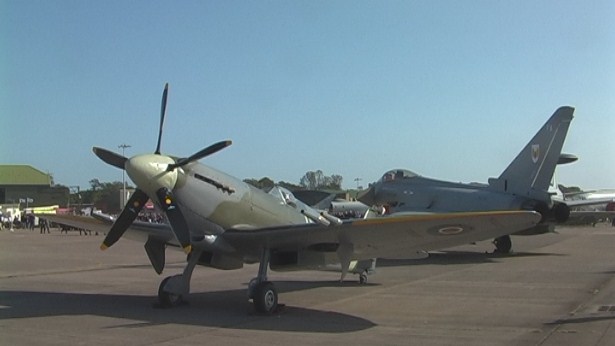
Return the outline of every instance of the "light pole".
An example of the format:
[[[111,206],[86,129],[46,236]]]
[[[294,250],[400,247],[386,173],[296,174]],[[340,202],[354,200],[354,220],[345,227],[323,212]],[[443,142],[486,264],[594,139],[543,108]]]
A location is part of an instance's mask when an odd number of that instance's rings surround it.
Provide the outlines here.
[[[69,192],[67,208],[70,208],[71,200],[72,195],[81,193],[80,192],[80,187],[78,186],[69,186]]]
[[[355,181],[357,186],[357,190],[359,190],[359,183],[362,179],[358,177],[353,180]]]
[[[122,186],[123,186],[122,190],[121,205],[121,209],[125,208],[126,202],[126,187],[125,176],[125,172],[126,171],[122,170]],[[122,149],[122,156],[126,156],[124,154],[125,149],[131,147],[131,145],[126,144],[122,144],[117,147]]]

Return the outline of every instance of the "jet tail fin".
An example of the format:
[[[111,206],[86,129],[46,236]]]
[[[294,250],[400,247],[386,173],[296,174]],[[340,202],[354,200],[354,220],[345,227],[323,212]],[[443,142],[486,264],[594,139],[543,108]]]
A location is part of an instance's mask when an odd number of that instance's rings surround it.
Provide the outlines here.
[[[548,201],[549,197],[548,189],[561,153],[563,145],[574,111],[573,107],[564,106],[557,109],[538,132],[497,179],[491,178],[489,182],[490,187],[497,190]]]

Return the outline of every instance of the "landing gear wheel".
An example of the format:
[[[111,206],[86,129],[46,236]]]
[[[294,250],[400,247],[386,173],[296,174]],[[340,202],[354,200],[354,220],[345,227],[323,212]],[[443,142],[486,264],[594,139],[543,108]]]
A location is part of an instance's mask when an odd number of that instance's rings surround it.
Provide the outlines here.
[[[159,302],[161,306],[167,308],[174,307],[180,305],[183,300],[182,295],[175,294],[168,292],[164,291],[164,288],[169,279],[173,277],[166,277],[161,283],[159,287],[158,296]]]
[[[368,279],[367,275],[363,273],[364,274],[360,274],[359,279],[359,283],[362,284],[366,284],[368,280]]]
[[[495,252],[500,253],[511,253],[512,243],[511,239],[509,235],[506,235],[496,238],[493,242],[496,248]]]
[[[257,284],[254,288],[252,297],[255,308],[258,312],[266,314],[270,314],[274,312],[278,305],[278,294],[272,282],[265,281]]]

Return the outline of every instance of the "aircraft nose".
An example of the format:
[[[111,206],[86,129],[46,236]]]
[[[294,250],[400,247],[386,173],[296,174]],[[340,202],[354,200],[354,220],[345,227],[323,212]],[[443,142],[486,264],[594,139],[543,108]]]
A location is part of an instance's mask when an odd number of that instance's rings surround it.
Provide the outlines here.
[[[177,169],[171,171],[167,171],[167,167],[175,162],[171,157],[155,154],[146,154],[142,155],[138,155],[127,160],[125,165],[125,169],[128,175],[138,188],[144,191],[150,196],[155,196],[156,191],[163,187],[172,191],[176,183],[178,174]]]

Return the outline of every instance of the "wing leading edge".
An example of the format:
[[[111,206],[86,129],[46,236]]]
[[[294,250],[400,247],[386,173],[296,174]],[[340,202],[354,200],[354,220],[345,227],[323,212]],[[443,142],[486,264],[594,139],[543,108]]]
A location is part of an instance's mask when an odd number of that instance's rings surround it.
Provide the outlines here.
[[[227,230],[221,237],[241,253],[253,253],[263,248],[276,249],[334,249],[338,246],[352,246],[352,259],[358,260],[378,257],[385,258],[405,258],[416,251],[427,251],[446,248],[499,237],[535,226],[540,220],[540,214],[532,211],[498,211],[492,212],[452,213],[440,214],[395,216],[351,221],[339,226],[327,227],[313,224],[296,226],[269,228],[245,231],[241,230]]]

